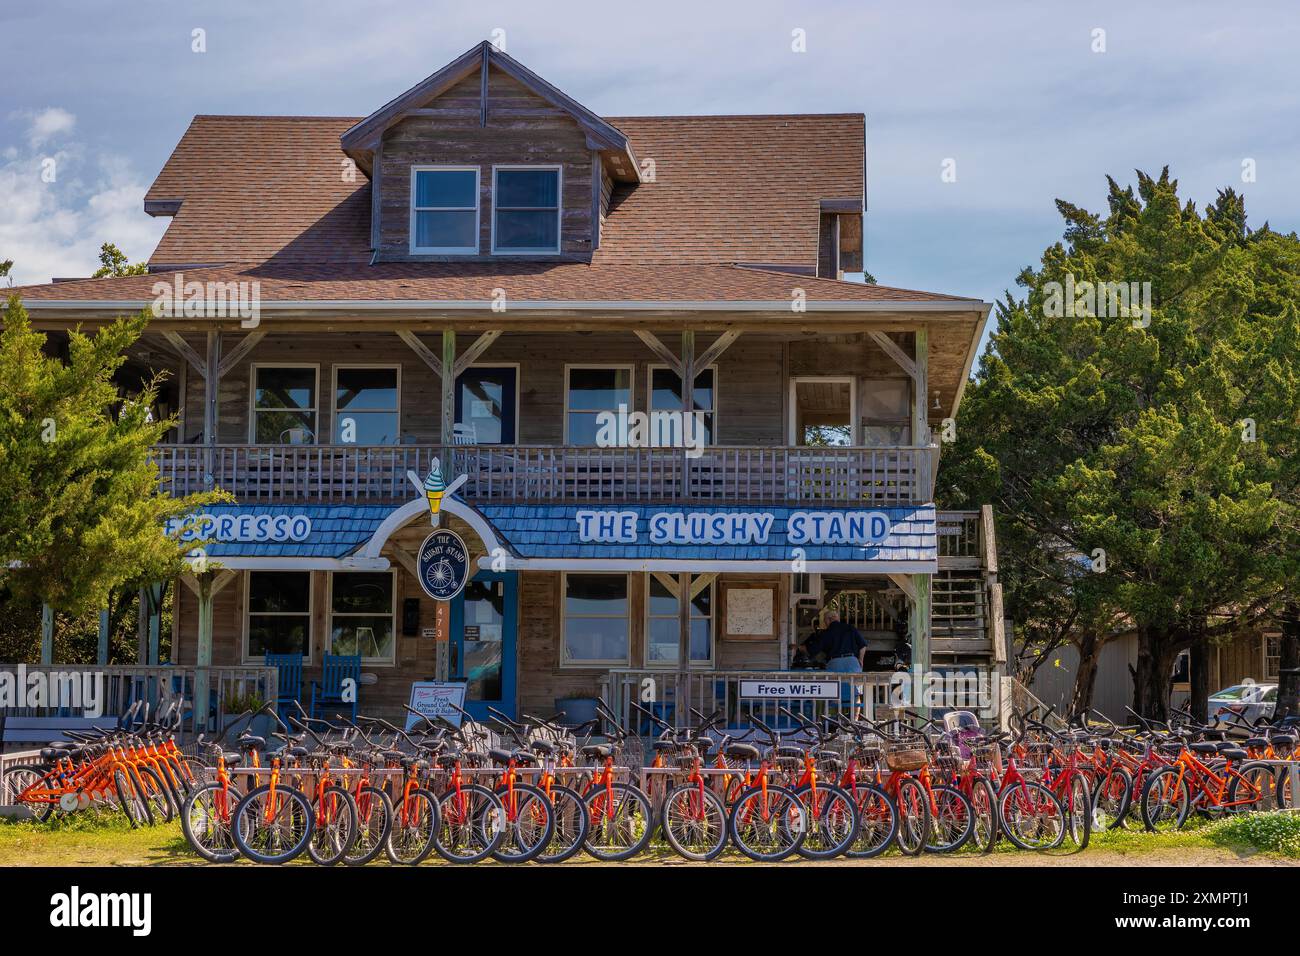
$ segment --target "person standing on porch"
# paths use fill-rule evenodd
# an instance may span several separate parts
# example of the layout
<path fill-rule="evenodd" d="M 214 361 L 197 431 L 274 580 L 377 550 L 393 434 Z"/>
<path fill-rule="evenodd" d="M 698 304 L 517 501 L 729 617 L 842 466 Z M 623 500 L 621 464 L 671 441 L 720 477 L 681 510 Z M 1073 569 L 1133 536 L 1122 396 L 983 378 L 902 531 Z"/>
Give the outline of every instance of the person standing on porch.
<path fill-rule="evenodd" d="M 833 672 L 862 673 L 867 643 L 857 629 L 841 620 L 838 610 L 832 608 L 825 611 L 826 626 L 808 641 L 810 653 L 822 652 L 827 660 L 826 669 Z"/>

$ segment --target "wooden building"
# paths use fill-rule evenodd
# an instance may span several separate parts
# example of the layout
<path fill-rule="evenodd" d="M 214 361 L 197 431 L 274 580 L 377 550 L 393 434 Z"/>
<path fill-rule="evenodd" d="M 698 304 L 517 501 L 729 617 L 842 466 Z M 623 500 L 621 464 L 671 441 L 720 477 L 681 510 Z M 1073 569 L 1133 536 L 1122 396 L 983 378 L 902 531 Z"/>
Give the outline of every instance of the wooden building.
<path fill-rule="evenodd" d="M 174 494 L 223 487 L 238 503 L 215 507 L 201 546 L 216 566 L 177 589 L 174 659 L 201 666 L 259 662 L 266 652 L 303 654 L 309 680 L 327 653 L 362 654 L 361 711 L 398 714 L 414 679 L 466 678 L 472 705 L 550 714 L 559 699 L 594 697 L 661 677 L 671 693 L 711 693 L 736 674 L 783 671 L 819 608 L 831 601 L 867 635 L 879 667 L 906 636 L 918 662 L 996 669 L 1004 657 L 991 521 L 986 513 L 936 513 L 932 496 L 944 422 L 955 417 L 991 305 L 974 299 L 845 280 L 863 268 L 865 126 L 862 114 L 600 117 L 485 42 L 364 118 L 196 116 L 146 195 L 145 213 L 172 218 L 143 275 L 17 289 L 38 326 L 54 332 L 152 306 L 156 316 L 129 363 L 171 373 L 161 411 L 180 415 L 173 440 L 155 451 L 161 479 Z M 428 507 L 407 474 L 427 475 L 437 457 L 446 481 L 465 480 L 443 503 L 442 521 L 470 545 L 474 575 L 462 595 L 439 605 L 418 584 L 416 554 L 431 525 Z M 602 423 L 638 412 L 656 414 L 651 430 L 698 424 L 697 445 L 623 433 L 603 441 Z M 631 515 L 631 536 L 601 531 L 612 514 Z"/>

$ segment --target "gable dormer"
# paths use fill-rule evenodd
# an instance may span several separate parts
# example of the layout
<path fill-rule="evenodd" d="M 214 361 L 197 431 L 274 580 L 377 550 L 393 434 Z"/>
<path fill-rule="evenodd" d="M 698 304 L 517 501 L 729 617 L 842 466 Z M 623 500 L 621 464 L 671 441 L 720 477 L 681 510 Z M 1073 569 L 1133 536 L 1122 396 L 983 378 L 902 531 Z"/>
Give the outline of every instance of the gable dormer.
<path fill-rule="evenodd" d="M 485 41 L 352 127 L 341 136 L 341 147 L 372 180 L 371 241 L 375 261 L 588 260 L 599 245 L 601 216 L 614 182 L 637 184 L 640 174 L 627 136 Z"/>

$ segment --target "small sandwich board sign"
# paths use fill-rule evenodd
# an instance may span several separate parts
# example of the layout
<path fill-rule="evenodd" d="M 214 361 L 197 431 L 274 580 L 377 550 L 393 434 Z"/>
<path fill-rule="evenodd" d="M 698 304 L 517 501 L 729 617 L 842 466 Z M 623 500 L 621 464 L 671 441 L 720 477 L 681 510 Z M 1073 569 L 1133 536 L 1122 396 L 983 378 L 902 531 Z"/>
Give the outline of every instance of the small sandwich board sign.
<path fill-rule="evenodd" d="M 752 699 L 825 699 L 838 700 L 840 696 L 840 682 L 833 680 L 742 680 L 740 684 L 740 697 Z"/>
<path fill-rule="evenodd" d="M 464 706 L 466 684 L 459 682 L 419 681 L 412 683 L 409 706 L 419 713 L 430 718 L 442 716 L 459 728 L 463 715 L 455 708 Z M 419 722 L 418 718 L 408 712 L 405 729 L 409 731 Z"/>

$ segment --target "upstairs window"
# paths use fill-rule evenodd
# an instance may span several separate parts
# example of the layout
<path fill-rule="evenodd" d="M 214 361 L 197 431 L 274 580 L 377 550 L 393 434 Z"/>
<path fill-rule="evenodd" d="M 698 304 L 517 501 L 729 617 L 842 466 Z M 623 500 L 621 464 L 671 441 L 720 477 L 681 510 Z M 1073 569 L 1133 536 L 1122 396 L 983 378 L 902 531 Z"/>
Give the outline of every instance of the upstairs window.
<path fill-rule="evenodd" d="M 524 254 L 554 254 L 560 252 L 561 178 L 560 167 L 530 166 L 526 167 L 493 167 L 493 193 L 494 201 L 493 252 Z"/>
<path fill-rule="evenodd" d="M 257 444 L 312 444 L 316 443 L 317 391 L 317 370 L 315 366 L 255 366 L 253 370 L 254 390 L 252 416 L 252 441 Z"/>
<path fill-rule="evenodd" d="M 477 167 L 413 167 L 411 190 L 411 229 L 410 250 L 412 254 L 477 254 L 479 230 L 479 171 Z"/>

